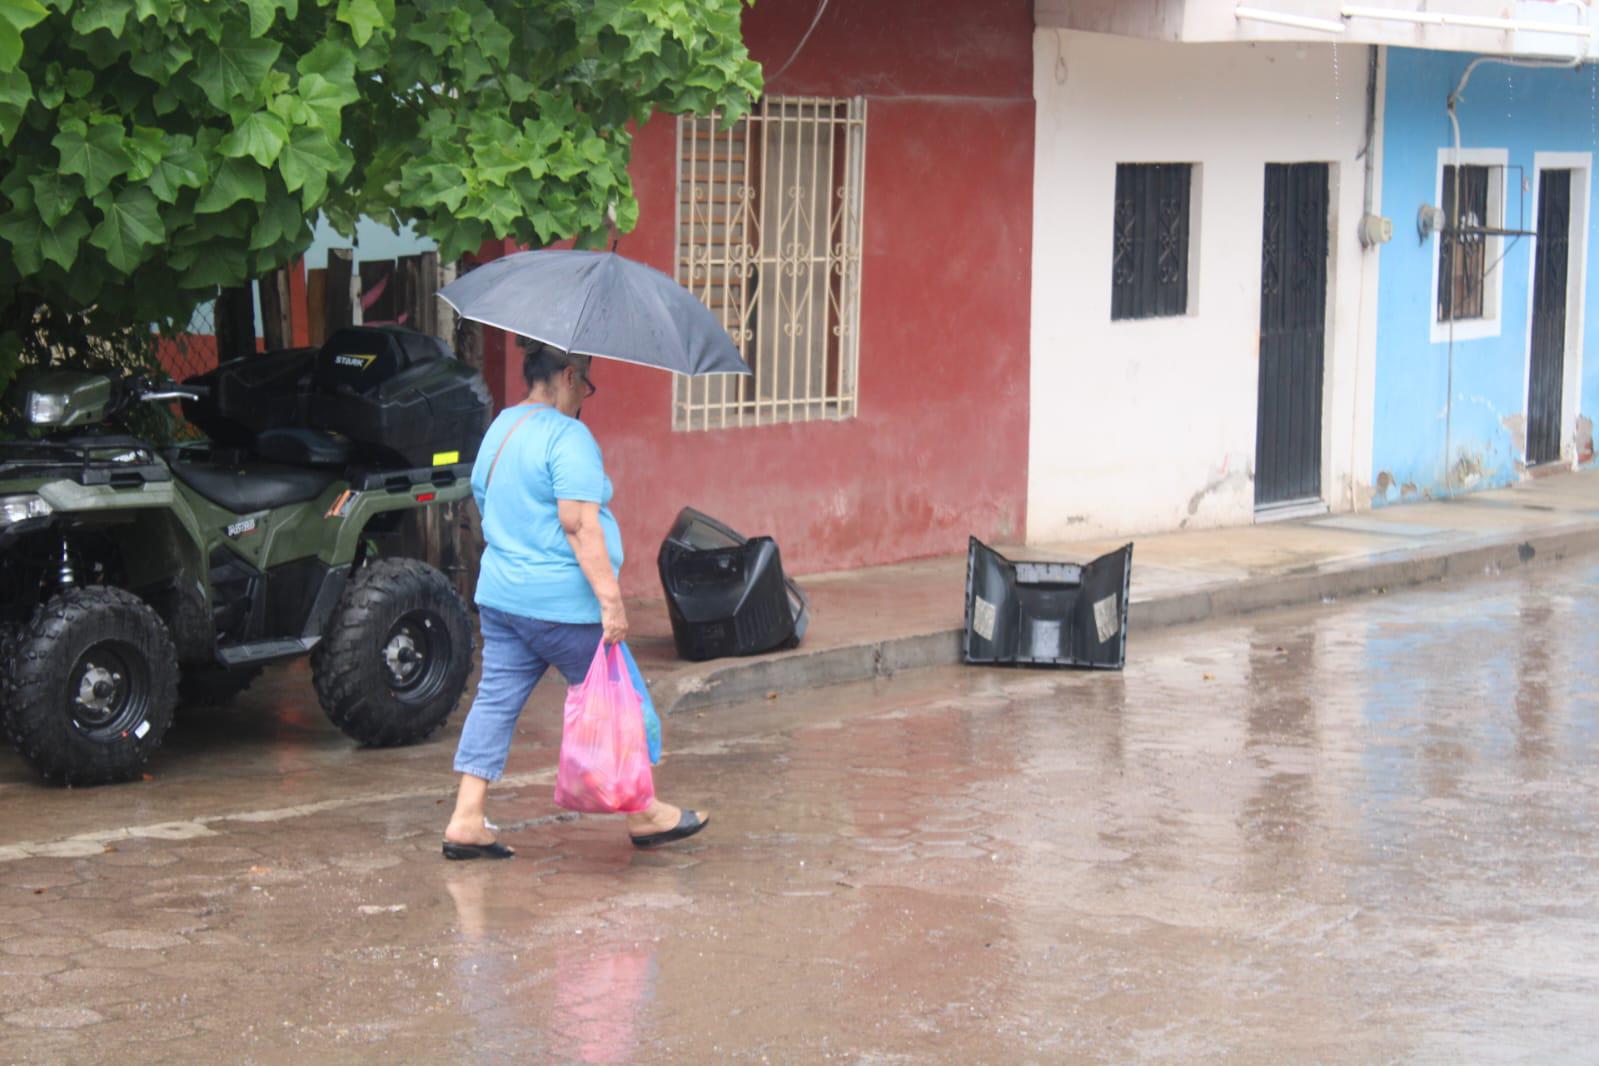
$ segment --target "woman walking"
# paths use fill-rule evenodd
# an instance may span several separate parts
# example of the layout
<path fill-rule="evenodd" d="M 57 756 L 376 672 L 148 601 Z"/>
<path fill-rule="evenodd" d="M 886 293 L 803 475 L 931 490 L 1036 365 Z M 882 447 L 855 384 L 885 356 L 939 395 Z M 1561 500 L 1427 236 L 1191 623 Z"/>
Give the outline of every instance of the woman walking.
<path fill-rule="evenodd" d="M 483 667 L 476 696 L 464 725 L 453 768 L 462 774 L 455 809 L 444 835 L 443 854 L 448 859 L 509 858 L 514 852 L 495 839 L 484 817 L 487 789 L 503 772 L 516 722 L 535 685 L 552 664 L 571 685 L 582 682 L 601 640 L 620 644 L 629 633 L 618 577 L 623 558 L 620 531 L 608 505 L 613 493 L 596 440 L 576 416 L 596 390 L 589 378 L 591 360 L 534 341 L 527 344 L 522 371 L 529 390 L 526 400 L 501 412 L 485 435 L 472 473 L 472 488 L 480 511 L 486 545 L 476 592 L 483 637 Z M 704 813 L 680 810 L 657 799 L 644 811 L 627 815 L 627 830 L 635 847 L 653 847 L 691 836 L 708 824 Z"/>

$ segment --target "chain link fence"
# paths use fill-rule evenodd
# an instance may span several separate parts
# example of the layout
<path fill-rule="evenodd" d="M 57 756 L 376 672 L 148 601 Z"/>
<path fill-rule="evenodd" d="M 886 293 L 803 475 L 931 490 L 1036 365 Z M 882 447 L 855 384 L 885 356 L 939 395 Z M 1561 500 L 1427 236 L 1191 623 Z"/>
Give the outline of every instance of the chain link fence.
<path fill-rule="evenodd" d="M 169 333 L 156 336 L 157 360 L 164 371 L 174 380 L 181 381 L 215 368 L 218 362 L 215 317 L 215 301 L 201 305 L 192 317 L 187 331 L 180 333 Z"/>

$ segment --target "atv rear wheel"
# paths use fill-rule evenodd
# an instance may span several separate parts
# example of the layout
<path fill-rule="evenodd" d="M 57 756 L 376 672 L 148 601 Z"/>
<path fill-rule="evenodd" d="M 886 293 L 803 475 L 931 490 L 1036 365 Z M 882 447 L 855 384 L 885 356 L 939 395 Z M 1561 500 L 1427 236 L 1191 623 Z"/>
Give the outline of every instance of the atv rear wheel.
<path fill-rule="evenodd" d="M 411 559 L 387 559 L 363 567 L 353 579 L 311 660 L 313 678 L 323 709 L 333 723 L 347 735 L 366 746 L 383 747 L 416 743 L 428 737 L 445 723 L 457 704 L 471 668 L 472 630 L 465 603 L 443 574 L 427 564 Z"/>
<path fill-rule="evenodd" d="M 177 667 L 174 645 L 158 613 L 132 593 L 113 587 L 89 587 L 68 592 L 49 600 L 11 642 L 5 664 L 4 731 L 26 760 L 50 782 L 76 786 L 109 783 L 133 779 L 160 743 L 171 723 L 176 699 Z"/>

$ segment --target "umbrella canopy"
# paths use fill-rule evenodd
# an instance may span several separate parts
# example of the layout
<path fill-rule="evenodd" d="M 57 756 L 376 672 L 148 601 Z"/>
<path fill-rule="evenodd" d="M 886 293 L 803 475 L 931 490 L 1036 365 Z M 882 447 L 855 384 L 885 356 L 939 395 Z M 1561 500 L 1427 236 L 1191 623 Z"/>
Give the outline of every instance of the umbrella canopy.
<path fill-rule="evenodd" d="M 688 375 L 752 373 L 724 328 L 704 303 L 663 273 L 610 252 L 548 250 L 518 253 L 480 265 L 438 292 L 462 317 L 537 340 L 569 352 L 657 367 Z"/>

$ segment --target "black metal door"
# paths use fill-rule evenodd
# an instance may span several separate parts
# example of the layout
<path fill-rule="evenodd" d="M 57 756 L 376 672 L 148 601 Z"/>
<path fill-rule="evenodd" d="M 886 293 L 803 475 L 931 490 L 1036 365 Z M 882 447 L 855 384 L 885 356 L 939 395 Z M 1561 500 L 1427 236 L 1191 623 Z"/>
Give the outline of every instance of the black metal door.
<path fill-rule="evenodd" d="M 1326 164 L 1267 164 L 1265 178 L 1256 461 L 1256 506 L 1261 507 L 1320 497 L 1321 427 L 1327 282 L 1329 168 Z"/>
<path fill-rule="evenodd" d="M 1544 170 L 1540 177 L 1535 262 L 1528 405 L 1527 454 L 1530 465 L 1560 459 L 1563 379 L 1566 330 L 1571 170 Z"/>

